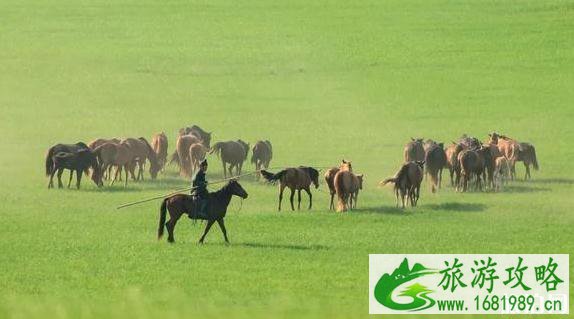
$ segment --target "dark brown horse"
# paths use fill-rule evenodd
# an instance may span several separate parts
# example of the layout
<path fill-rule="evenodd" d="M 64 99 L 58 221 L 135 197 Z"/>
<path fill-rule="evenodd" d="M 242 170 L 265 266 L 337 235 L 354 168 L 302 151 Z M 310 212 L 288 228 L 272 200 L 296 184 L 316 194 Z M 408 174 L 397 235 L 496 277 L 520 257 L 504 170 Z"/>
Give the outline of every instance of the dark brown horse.
<path fill-rule="evenodd" d="M 214 144 L 210 152 L 210 154 L 216 153 L 222 162 L 223 168 L 224 178 L 228 177 L 227 176 L 227 171 L 226 164 L 229 164 L 229 175 L 233 177 L 233 168 L 236 167 L 236 174 L 239 175 L 241 174 L 242 166 L 247 157 L 249 149 L 249 144 L 239 139 L 240 140 L 235 141 L 219 142 Z"/>
<path fill-rule="evenodd" d="M 427 140 L 425 144 L 425 167 L 426 173 L 430 175 L 431 189 L 432 193 L 436 192 L 436 190 L 441 188 L 442 176 L 442 172 L 445 166 L 447 166 L 447 156 L 444 150 L 444 143 L 437 143 L 431 140 Z"/>
<path fill-rule="evenodd" d="M 225 226 L 224 221 L 229 204 L 233 195 L 238 196 L 243 199 L 247 198 L 248 194 L 236 180 L 232 180 L 219 190 L 208 195 L 208 218 L 203 219 L 207 221 L 206 229 L 198 242 L 202 244 L 206 236 L 215 221 L 218 223 L 224 235 L 225 242 L 229 243 Z M 164 231 L 164 226 L 168 231 L 168 242 L 172 243 L 175 242 L 174 234 L 174 230 L 178 220 L 183 214 L 187 214 L 193 219 L 200 219 L 195 212 L 196 205 L 193 202 L 192 195 L 182 194 L 177 194 L 163 200 L 160 210 L 158 234 L 158 239 L 162 238 Z M 168 211 L 171 219 L 166 223 L 166 217 Z"/>
<path fill-rule="evenodd" d="M 394 177 L 383 180 L 379 185 L 385 185 L 388 183 L 394 183 L 394 190 L 397 202 L 396 205 L 399 206 L 399 198 L 402 204 L 402 208 L 405 208 L 405 200 L 410 203 L 412 207 L 416 207 L 420 194 L 420 187 L 423 177 L 423 173 L 424 161 L 419 161 L 415 162 L 411 161 L 411 162 L 404 163 Z"/>
<path fill-rule="evenodd" d="M 317 189 L 319 185 L 318 179 L 319 173 L 315 168 L 301 166 L 296 168 L 287 168 L 275 174 L 262 170 L 261 173 L 264 178 L 271 183 L 279 181 L 280 192 L 279 195 L 279 203 L 278 210 L 281 211 L 281 204 L 282 202 L 284 189 L 287 187 L 291 190 L 290 198 L 290 202 L 292 210 L 295 210 L 294 205 L 294 198 L 295 190 L 298 190 L 298 209 L 300 209 L 301 201 L 301 190 L 305 190 L 309 197 L 309 209 L 312 209 L 312 196 L 309 185 L 314 184 Z"/>
<path fill-rule="evenodd" d="M 535 170 L 539 170 L 539 167 L 536 155 L 535 146 L 529 143 L 523 142 L 519 144 L 519 149 L 518 160 L 523 162 L 526 170 L 524 179 L 526 180 L 531 178 L 530 169 L 531 164 Z"/>
<path fill-rule="evenodd" d="M 411 137 L 411 141 L 405 145 L 404 150 L 404 160 L 405 162 L 416 161 L 423 161 L 424 159 L 425 153 L 423 144 L 423 140 L 424 139 L 420 138 L 415 139 Z"/>
<path fill-rule="evenodd" d="M 462 181 L 458 188 L 458 189 L 465 193 L 468 189 L 468 184 L 472 177 L 476 177 L 476 184 L 475 188 L 478 190 L 482 190 L 482 185 L 481 180 L 484 180 L 485 172 L 488 167 L 488 163 L 492 161 L 489 146 L 483 146 L 479 149 L 475 150 L 467 149 L 458 154 L 459 165 L 461 170 Z"/>
<path fill-rule="evenodd" d="M 89 146 L 82 142 L 78 142 L 74 144 L 57 144 L 49 148 L 46 155 L 45 160 L 45 172 L 46 176 L 50 176 L 52 174 L 54 165 L 53 160 L 53 156 L 60 152 L 67 153 L 74 153 L 83 150 L 89 149 Z M 68 187 L 70 186 L 73 175 L 74 170 L 70 170 L 70 174 Z"/>
<path fill-rule="evenodd" d="M 92 168 L 92 179 L 98 187 L 102 186 L 101 172 L 96 155 L 90 149 L 82 149 L 74 153 L 60 152 L 52 156 L 53 167 L 50 174 L 50 180 L 47 188 L 53 188 L 53 178 L 55 173 L 57 172 L 58 183 L 58 187 L 62 189 L 63 185 L 61 179 L 64 168 L 76 172 L 77 180 L 76 186 L 79 190 L 81 182 L 82 172 L 89 176 L 89 169 Z M 73 174 L 70 174 L 70 179 L 68 186 L 69 188 Z"/>
<path fill-rule="evenodd" d="M 271 142 L 267 140 L 261 141 L 256 142 L 252 149 L 251 163 L 255 165 L 255 168 L 257 172 L 257 177 L 260 178 L 260 169 L 268 169 L 270 162 L 272 159 L 273 154 Z"/>

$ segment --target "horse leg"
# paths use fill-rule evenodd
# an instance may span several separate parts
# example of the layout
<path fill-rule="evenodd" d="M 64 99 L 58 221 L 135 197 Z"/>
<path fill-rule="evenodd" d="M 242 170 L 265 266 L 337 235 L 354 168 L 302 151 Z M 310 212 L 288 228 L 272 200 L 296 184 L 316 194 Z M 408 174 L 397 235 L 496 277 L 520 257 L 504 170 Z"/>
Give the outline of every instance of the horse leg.
<path fill-rule="evenodd" d="M 55 168 L 54 170 L 53 168 L 52 171 L 50 175 L 50 179 L 48 185 L 48 189 L 53 188 L 53 178 L 56 172 Z"/>
<path fill-rule="evenodd" d="M 309 188 L 305 188 L 305 190 L 307 193 L 309 197 L 309 205 L 308 209 L 310 210 L 312 207 L 312 193 L 311 193 Z"/>
<path fill-rule="evenodd" d="M 330 195 L 330 208 L 329 208 L 330 210 L 334 210 L 334 193 L 331 192 Z"/>
<path fill-rule="evenodd" d="M 118 174 L 122 174 L 118 171 L 120 170 L 120 166 L 116 166 L 115 172 L 113 177 L 110 183 L 110 186 L 114 186 L 113 185 L 116 180 L 118 176 Z"/>
<path fill-rule="evenodd" d="M 174 230 L 178 220 L 181 217 L 182 213 L 181 211 L 177 211 L 174 213 L 168 210 L 170 214 L 170 218 L 168 222 L 166 222 L 165 226 L 166 226 L 168 233 L 168 242 L 170 243 L 174 243 L 175 241 L 174 234 Z"/>
<path fill-rule="evenodd" d="M 439 173 L 438 177 L 439 175 L 438 181 L 439 183 L 438 188 L 441 189 L 442 179 L 442 175 L 443 169 L 441 168 L 439 169 Z"/>
<path fill-rule="evenodd" d="M 229 244 L 229 240 L 228 239 L 226 229 L 225 227 L 223 218 L 221 218 L 217 220 L 219 226 L 222 231 L 226 243 Z"/>
<path fill-rule="evenodd" d="M 205 229 L 203 234 L 199 241 L 200 244 L 203 244 L 205 238 L 211 227 L 215 221 L 216 220 L 208 220 L 208 222 Z"/>
<path fill-rule="evenodd" d="M 128 165 L 130 165 L 129 163 L 127 164 L 125 164 L 124 168 L 125 174 L 125 178 L 124 187 L 127 187 L 128 181 L 129 177 L 128 179 L 128 173 L 129 169 Z M 132 171 L 132 175 L 133 177 L 133 173 Z"/>
<path fill-rule="evenodd" d="M 73 177 L 73 172 L 75 171 L 71 170 L 70 169 L 70 173 L 68 185 L 68 189 L 70 188 L 72 179 Z"/>
<path fill-rule="evenodd" d="M 283 194 L 285 186 L 284 185 L 280 185 L 279 202 L 278 212 L 279 211 L 281 211 L 281 205 L 283 197 Z"/>
<path fill-rule="evenodd" d="M 525 160 L 524 164 L 526 171 L 524 180 L 530 179 L 531 178 L 530 174 L 530 170 L 529 165 Z"/>
<path fill-rule="evenodd" d="M 223 171 L 224 175 L 224 179 L 228 177 L 227 176 L 226 165 L 224 161 L 222 159 Z"/>
<path fill-rule="evenodd" d="M 294 208 L 294 200 L 295 190 L 294 188 L 290 188 L 291 193 L 290 194 L 290 202 L 292 210 L 292 211 L 296 210 Z"/>
<path fill-rule="evenodd" d="M 454 177 L 453 179 L 454 173 L 454 169 L 450 167 L 449 166 L 449 170 L 451 185 L 451 187 L 454 187 L 455 183 L 454 185 Z"/>
<path fill-rule="evenodd" d="M 354 195 L 354 207 L 352 208 L 356 208 L 357 205 L 359 192 L 357 191 Z"/>
<path fill-rule="evenodd" d="M 80 189 L 80 185 L 82 176 L 82 170 L 76 170 L 77 180 L 76 185 L 77 189 Z"/>
<path fill-rule="evenodd" d="M 58 188 L 63 188 L 63 183 L 62 185 L 61 177 L 63 172 L 63 168 L 60 168 L 57 173 L 58 183 Z"/>
<path fill-rule="evenodd" d="M 300 210 L 301 202 L 301 189 L 299 189 L 298 192 L 298 210 Z"/>

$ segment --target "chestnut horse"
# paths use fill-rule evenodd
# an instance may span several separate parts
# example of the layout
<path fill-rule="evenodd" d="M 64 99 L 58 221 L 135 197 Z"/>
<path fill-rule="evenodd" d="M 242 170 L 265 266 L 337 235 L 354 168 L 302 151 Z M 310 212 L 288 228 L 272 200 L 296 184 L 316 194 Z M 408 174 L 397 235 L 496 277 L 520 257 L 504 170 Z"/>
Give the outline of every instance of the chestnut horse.
<path fill-rule="evenodd" d="M 442 176 L 442 171 L 447 164 L 447 156 L 444 150 L 444 143 L 437 143 L 431 140 L 427 140 L 425 144 L 425 169 L 426 173 L 430 175 L 431 191 L 434 193 L 441 188 Z"/>
<path fill-rule="evenodd" d="M 312 196 L 309 185 L 314 184 L 317 189 L 319 186 L 318 178 L 319 173 L 315 168 L 301 166 L 296 168 L 287 168 L 275 174 L 262 170 L 261 173 L 264 178 L 269 182 L 273 183 L 279 181 L 280 192 L 279 195 L 279 203 L 278 210 L 281 211 L 281 204 L 282 202 L 284 189 L 287 187 L 291 190 L 290 199 L 291 209 L 294 211 L 294 198 L 295 190 L 298 190 L 298 209 L 300 209 L 301 201 L 301 190 L 305 190 L 309 197 L 309 205 L 308 209 L 312 209 Z"/>
<path fill-rule="evenodd" d="M 209 149 L 206 147 L 201 143 L 195 143 L 190 146 L 189 151 L 190 166 L 191 170 L 190 171 L 190 175 L 193 176 L 194 172 L 198 171 L 200 166 L 201 161 L 205 160 L 206 154 Z"/>
<path fill-rule="evenodd" d="M 225 242 L 229 243 L 225 226 L 224 221 L 229 204 L 233 195 L 237 196 L 243 199 L 247 198 L 248 194 L 236 180 L 231 180 L 219 190 L 208 195 L 207 218 L 204 219 L 207 223 L 205 230 L 199 241 L 202 244 L 213 223 L 217 221 L 224 235 Z M 162 238 L 165 227 L 168 231 L 168 242 L 175 243 L 174 231 L 177 221 L 183 214 L 187 214 L 193 219 L 200 219 L 195 213 L 193 199 L 192 195 L 182 194 L 177 194 L 163 200 L 160 209 L 158 236 L 158 240 Z M 166 217 L 168 211 L 171 219 L 166 223 Z"/>
<path fill-rule="evenodd" d="M 114 175 L 110 183 L 110 187 L 117 180 L 123 169 L 125 172 L 125 178 L 124 187 L 127 187 L 128 179 L 128 174 L 133 168 L 134 159 L 133 154 L 130 150 L 128 144 L 124 142 L 119 143 L 106 143 L 97 147 L 94 152 L 97 156 L 103 172 L 109 167 L 116 167 Z"/>
<path fill-rule="evenodd" d="M 336 174 L 341 170 L 347 170 L 352 171 L 352 166 L 351 162 L 349 162 L 343 159 L 339 167 L 334 167 L 327 170 L 324 175 L 324 178 L 329 189 L 330 195 L 330 210 L 335 210 L 334 203 L 334 197 L 336 194 L 336 190 L 334 184 L 334 179 Z"/>
<path fill-rule="evenodd" d="M 180 169 L 180 175 L 186 177 L 191 176 L 191 164 L 189 156 L 189 148 L 194 144 L 199 143 L 203 143 L 201 139 L 195 136 L 189 135 L 182 135 L 177 138 L 176 144 L 176 148 L 171 158 L 170 163 L 176 162 Z"/>
<path fill-rule="evenodd" d="M 128 138 L 123 141 L 128 147 L 134 161 L 138 168 L 138 173 L 135 179 L 138 180 L 144 180 L 144 174 L 143 174 L 146 161 L 149 160 L 150 164 L 150 168 L 149 172 L 152 179 L 156 179 L 157 175 L 161 168 L 157 159 L 156 154 L 151 146 L 145 138 L 141 137 L 139 138 Z M 130 167 L 135 169 L 135 164 Z M 133 178 L 133 171 L 132 176 Z"/>
<path fill-rule="evenodd" d="M 166 134 L 163 132 L 155 134 L 152 138 L 151 143 L 153 151 L 155 152 L 159 167 L 163 171 L 167 161 L 168 147 L 168 140 Z"/>
<path fill-rule="evenodd" d="M 423 161 L 424 159 L 425 153 L 423 145 L 423 140 L 424 139 L 420 138 L 415 139 L 411 137 L 411 141 L 405 145 L 404 150 L 404 160 L 405 162 L 414 161 Z"/>
<path fill-rule="evenodd" d="M 261 175 L 259 171 L 262 169 L 268 169 L 270 162 L 272 159 L 273 154 L 271 142 L 267 140 L 263 141 L 257 141 L 253 147 L 252 152 L 251 163 L 255 165 L 257 175 L 257 179 Z"/>
<path fill-rule="evenodd" d="M 511 179 L 513 180 L 515 176 L 515 164 L 519 159 L 519 143 L 516 141 L 505 136 L 499 134 L 495 132 L 491 133 L 493 134 L 488 134 L 490 138 L 489 140 L 489 144 L 493 144 L 497 146 L 501 154 L 507 158 L 509 162 L 511 173 Z"/>
<path fill-rule="evenodd" d="M 338 200 L 337 211 L 342 212 L 353 209 L 353 200 L 355 200 L 355 208 L 356 206 L 356 199 L 357 199 L 359 190 L 362 189 L 362 183 L 363 175 L 354 175 L 351 171 L 345 170 L 339 170 L 334 179 L 334 185 L 336 192 Z"/>

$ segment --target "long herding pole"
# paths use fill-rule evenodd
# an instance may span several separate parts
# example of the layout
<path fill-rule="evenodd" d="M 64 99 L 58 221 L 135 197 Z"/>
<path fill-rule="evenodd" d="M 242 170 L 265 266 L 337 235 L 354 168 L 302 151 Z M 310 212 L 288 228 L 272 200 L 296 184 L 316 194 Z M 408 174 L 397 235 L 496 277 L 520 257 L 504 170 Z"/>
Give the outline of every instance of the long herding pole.
<path fill-rule="evenodd" d="M 185 187 L 187 188 L 178 189 L 170 193 L 149 198 L 137 201 L 124 204 L 117 206 L 118 210 L 123 208 L 132 206 L 151 201 L 159 199 L 163 199 L 177 194 L 182 192 L 186 192 L 196 188 L 197 187 Z M 207 184 L 208 185 L 216 184 L 224 182 L 241 177 L 251 175 L 256 173 L 261 170 L 256 170 L 256 171 L 228 178 L 214 181 Z M 326 168 L 330 168 L 330 165 L 325 167 L 315 167 L 319 169 Z M 267 169 L 273 169 L 272 167 Z"/>
<path fill-rule="evenodd" d="M 187 188 L 178 189 L 170 193 L 149 198 L 137 201 L 124 204 L 117 206 L 118 210 L 123 208 L 132 206 L 151 201 L 155 200 L 160 199 L 166 198 L 177 194 L 183 192 L 192 191 L 190 190 L 194 189 L 198 187 L 185 187 Z M 216 184 L 220 183 L 239 178 L 240 177 L 251 175 L 256 173 L 257 171 L 253 172 L 252 172 L 236 176 L 229 178 L 218 180 L 208 183 L 208 185 Z"/>

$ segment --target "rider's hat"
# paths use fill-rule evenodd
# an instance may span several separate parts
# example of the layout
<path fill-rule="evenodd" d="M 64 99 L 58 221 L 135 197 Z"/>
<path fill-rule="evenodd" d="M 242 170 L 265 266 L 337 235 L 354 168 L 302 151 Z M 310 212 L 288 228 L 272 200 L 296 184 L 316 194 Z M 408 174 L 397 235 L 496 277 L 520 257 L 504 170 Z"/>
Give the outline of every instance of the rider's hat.
<path fill-rule="evenodd" d="M 200 162 L 200 166 L 207 166 L 208 164 L 207 159 L 204 159 L 204 160 Z"/>

